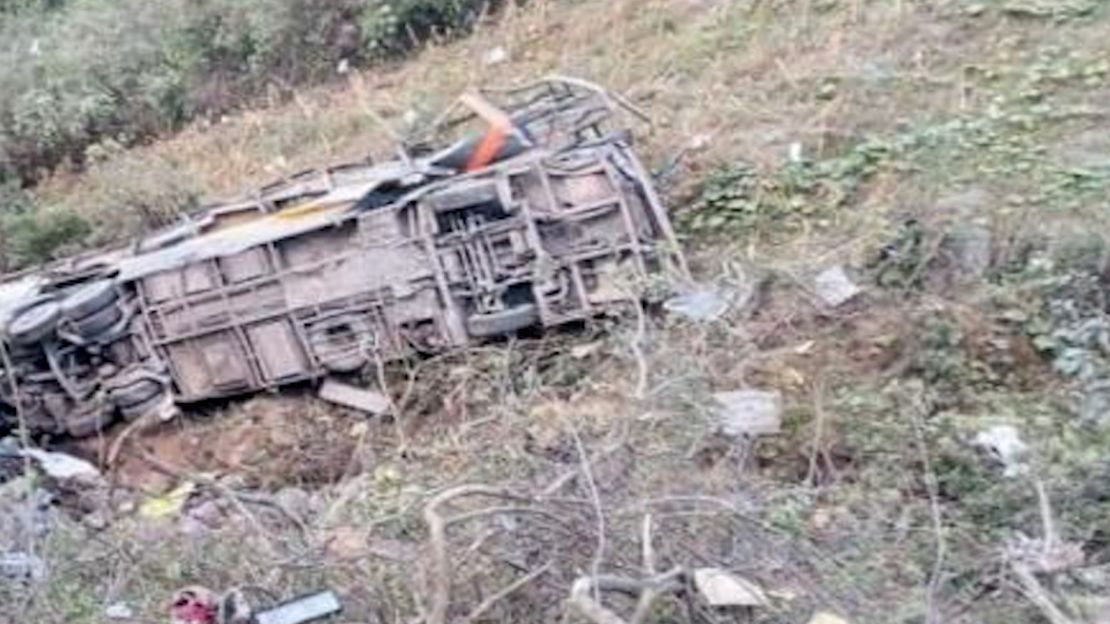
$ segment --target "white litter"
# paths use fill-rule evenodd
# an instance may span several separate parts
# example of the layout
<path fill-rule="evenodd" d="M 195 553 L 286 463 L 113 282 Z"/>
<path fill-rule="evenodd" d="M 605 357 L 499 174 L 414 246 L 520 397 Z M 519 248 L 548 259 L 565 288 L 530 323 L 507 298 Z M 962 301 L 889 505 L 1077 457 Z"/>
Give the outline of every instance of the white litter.
<path fill-rule="evenodd" d="M 818 612 L 810 619 L 808 624 L 850 624 L 847 620 L 836 615 L 826 612 Z"/>
<path fill-rule="evenodd" d="M 782 395 L 776 391 L 747 390 L 714 393 L 713 397 L 718 405 L 719 426 L 722 433 L 734 437 L 752 437 L 777 434 L 781 431 L 782 421 Z"/>
<path fill-rule="evenodd" d="M 129 620 L 135 618 L 133 609 L 125 603 L 120 602 L 111 605 L 106 608 L 104 614 L 108 619 L 119 620 Z"/>
<path fill-rule="evenodd" d="M 815 289 L 819 297 L 829 306 L 836 307 L 846 303 L 860 294 L 861 288 L 852 281 L 842 266 L 836 265 L 821 272 L 815 279 Z"/>
<path fill-rule="evenodd" d="M 508 60 L 508 53 L 505 48 L 500 45 L 489 50 L 484 57 L 485 64 L 491 66 L 501 64 Z"/>
<path fill-rule="evenodd" d="M 374 415 L 385 414 L 391 410 L 391 400 L 382 393 L 372 390 L 351 385 L 330 378 L 325 380 L 319 391 L 319 395 L 323 400 L 355 409 Z"/>
<path fill-rule="evenodd" d="M 986 430 L 979 432 L 974 439 L 975 446 L 985 449 L 993 457 L 1004 466 L 1004 475 L 1008 477 L 1018 476 L 1025 473 L 1029 468 L 1024 462 L 1029 449 L 1021 438 L 1017 429 L 1010 425 L 997 425 Z"/>
<path fill-rule="evenodd" d="M 728 301 L 717 292 L 710 290 L 701 290 L 670 298 L 662 306 L 669 312 L 685 317 L 690 320 L 698 322 L 707 322 L 717 320 L 727 312 L 729 305 Z"/>
<path fill-rule="evenodd" d="M 708 604 L 713 607 L 763 607 L 769 604 L 767 597 L 759 586 L 748 580 L 720 568 L 700 568 L 694 571 L 694 582 L 698 591 Z"/>

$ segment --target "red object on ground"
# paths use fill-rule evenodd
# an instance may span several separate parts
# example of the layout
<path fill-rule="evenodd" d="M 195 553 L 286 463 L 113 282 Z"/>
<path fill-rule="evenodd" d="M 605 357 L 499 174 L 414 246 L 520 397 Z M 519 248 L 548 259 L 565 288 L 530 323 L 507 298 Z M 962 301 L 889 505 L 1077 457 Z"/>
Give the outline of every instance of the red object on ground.
<path fill-rule="evenodd" d="M 215 624 L 218 612 L 218 601 L 214 593 L 209 590 L 199 587 L 191 587 L 177 591 L 170 606 L 170 614 L 174 624 Z"/>

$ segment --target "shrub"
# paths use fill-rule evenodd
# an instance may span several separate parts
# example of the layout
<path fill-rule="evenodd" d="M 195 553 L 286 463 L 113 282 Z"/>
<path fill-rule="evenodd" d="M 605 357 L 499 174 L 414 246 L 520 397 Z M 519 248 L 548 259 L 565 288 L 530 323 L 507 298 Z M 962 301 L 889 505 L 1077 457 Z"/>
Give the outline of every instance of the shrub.
<path fill-rule="evenodd" d="M 6 43 L 0 50 L 0 179 L 18 179 L 29 185 L 60 164 L 84 165 L 86 147 L 109 138 L 126 146 L 172 130 L 196 116 L 217 115 L 264 95 L 288 92 L 292 87 L 332 76 L 340 60 L 357 62 L 406 50 L 430 34 L 460 31 L 473 24 L 486 2 L 482 0 L 158 0 L 10 0 L 0 5 L 0 35 Z"/>
<path fill-rule="evenodd" d="M 491 3 L 487 0 L 370 0 L 362 13 L 361 26 L 365 46 L 369 54 L 377 56 L 395 55 L 411 48 L 429 36 L 435 34 L 448 35 L 454 32 L 465 31 L 474 25 L 481 14 Z"/>
<path fill-rule="evenodd" d="M 44 262 L 76 246 L 90 231 L 90 225 L 84 218 L 71 210 L 51 208 L 42 210 L 8 215 L 0 225 L 5 243 L 6 263 L 13 268 Z"/>

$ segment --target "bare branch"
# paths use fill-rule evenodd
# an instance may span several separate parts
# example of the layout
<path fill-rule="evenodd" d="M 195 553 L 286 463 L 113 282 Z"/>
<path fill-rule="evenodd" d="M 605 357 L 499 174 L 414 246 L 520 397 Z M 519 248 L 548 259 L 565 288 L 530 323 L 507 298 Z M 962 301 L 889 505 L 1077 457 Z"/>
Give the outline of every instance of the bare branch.
<path fill-rule="evenodd" d="M 549 561 L 541 567 L 525 575 L 511 583 L 499 591 L 486 598 L 473 610 L 461 620 L 461 624 L 469 624 L 476 620 L 498 602 L 519 589 L 547 572 L 553 565 L 554 561 Z"/>
<path fill-rule="evenodd" d="M 476 495 L 515 500 L 528 500 L 527 498 L 501 489 L 479 484 L 466 484 L 449 489 L 432 498 L 425 506 L 423 515 L 429 531 L 429 546 L 431 563 L 429 573 L 429 603 L 425 610 L 427 624 L 446 624 L 450 598 L 450 587 L 452 571 L 447 545 L 447 528 L 451 522 L 442 515 L 440 508 L 447 503 L 457 498 Z"/>

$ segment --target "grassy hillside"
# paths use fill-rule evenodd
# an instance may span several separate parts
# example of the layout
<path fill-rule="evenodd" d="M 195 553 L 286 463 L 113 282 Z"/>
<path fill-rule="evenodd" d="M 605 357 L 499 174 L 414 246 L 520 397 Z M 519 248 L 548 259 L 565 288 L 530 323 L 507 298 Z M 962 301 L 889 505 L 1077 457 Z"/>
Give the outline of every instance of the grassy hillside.
<path fill-rule="evenodd" d="M 224 196 L 310 165 L 388 153 L 393 140 L 469 86 L 505 83 L 554 72 L 581 75 L 618 90 L 651 114 L 654 124 L 635 128 L 640 147 L 659 177 L 700 283 L 729 295 L 733 306 L 720 320 L 696 324 L 655 310 L 594 323 L 582 332 L 490 345 L 378 375 L 402 406 L 396 421 L 370 423 L 303 398 L 267 398 L 189 419 L 147 439 L 136 439 L 118 474 L 153 493 L 179 479 L 144 479 L 136 451 L 146 446 L 172 458 L 181 472 L 224 475 L 220 488 L 203 488 L 222 510 L 219 528 L 183 534 L 179 523 L 127 518 L 85 540 L 82 526 L 59 531 L 41 548 L 59 563 L 49 584 L 22 604 L 24 621 L 92 622 L 117 599 L 156 622 L 168 593 L 182 584 L 261 585 L 283 596 L 326 584 L 343 593 L 349 621 L 424 621 L 437 579 L 425 505 L 448 488 L 471 482 L 520 493 L 516 503 L 463 498 L 448 540 L 451 621 L 581 621 L 564 602 L 574 578 L 591 570 L 639 575 L 642 521 L 650 514 L 659 569 L 715 565 L 739 572 L 768 589 L 772 606 L 757 611 L 754 622 L 805 622 L 818 609 L 858 622 L 1048 622 L 1045 599 L 1070 621 L 1093 621 L 1108 592 L 1110 348 L 1107 310 L 1110 155 L 1110 13 L 1101 3 L 1077 1 L 550 0 L 512 8 L 465 39 L 428 48 L 411 61 L 352 75 L 345 84 L 301 91 L 289 102 L 190 127 L 172 138 L 136 148 L 104 151 L 82 174 L 58 174 L 35 190 L 34 202 L 81 216 L 91 244 L 166 218 L 206 197 Z M 787 401 L 784 433 L 748 444 L 717 434 L 710 393 L 748 387 L 779 390 Z M 1041 596 L 1014 573 L 1014 544 L 1044 537 L 1047 508 L 1058 543 L 1075 544 L 1081 561 L 1038 574 Z M 1011 425 L 1028 447 L 1023 470 L 1010 473 L 974 446 L 979 433 Z M 839 263 L 863 289 L 861 297 L 834 309 L 816 297 L 815 275 Z M 276 493 L 294 517 L 226 495 L 241 488 Z M 663 600 L 644 621 L 689 621 L 680 602 Z M 521 578 L 523 585 L 488 604 L 484 601 Z M 309 491 L 308 500 L 291 500 L 290 484 Z M 493 48 L 503 48 L 507 60 L 487 63 Z"/>

